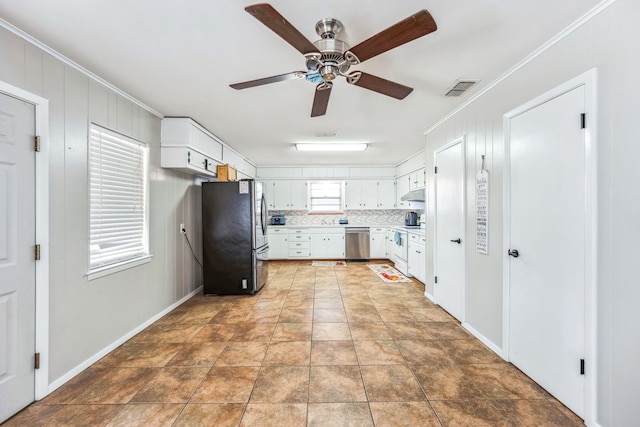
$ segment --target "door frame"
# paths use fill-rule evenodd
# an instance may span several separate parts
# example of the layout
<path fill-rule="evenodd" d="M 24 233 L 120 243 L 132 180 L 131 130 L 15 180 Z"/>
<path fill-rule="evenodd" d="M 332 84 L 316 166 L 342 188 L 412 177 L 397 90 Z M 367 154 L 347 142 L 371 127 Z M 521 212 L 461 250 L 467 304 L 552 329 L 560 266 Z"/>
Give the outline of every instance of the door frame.
<path fill-rule="evenodd" d="M 589 426 L 596 422 L 597 407 L 597 298 L 597 197 L 596 140 L 597 128 L 597 70 L 593 68 L 527 102 L 503 115 L 504 148 L 503 211 L 503 322 L 502 340 L 502 357 L 508 361 L 509 355 L 510 270 L 507 252 L 511 238 L 510 233 L 511 226 L 510 219 L 511 209 L 509 196 L 510 192 L 510 153 L 511 119 L 583 85 L 585 93 L 585 168 L 584 173 L 585 195 L 585 272 L 585 359 L 586 363 L 584 396 L 585 422 Z"/>
<path fill-rule="evenodd" d="M 35 370 L 35 399 L 39 400 L 46 396 L 49 392 L 48 370 L 49 366 L 49 229 L 49 100 L 4 82 L 0 80 L 0 93 L 13 97 L 34 105 L 35 109 L 35 134 L 40 136 L 40 151 L 35 157 L 35 229 L 36 242 L 41 246 L 40 260 L 35 263 L 35 351 L 40 353 L 40 368 Z"/>
<path fill-rule="evenodd" d="M 461 231 L 463 255 L 462 260 L 463 273 L 462 288 L 462 300 L 463 308 L 461 318 L 457 319 L 462 325 L 466 319 L 466 281 L 467 277 L 466 272 L 466 263 L 467 259 L 466 254 L 466 220 L 467 206 L 466 202 L 467 198 L 467 179 L 466 162 L 467 154 L 466 133 L 437 148 L 434 152 L 433 156 L 434 166 L 437 167 L 437 155 L 442 152 L 458 144 L 461 144 L 462 158 L 462 213 L 462 231 Z M 437 211 L 437 172 L 434 176 L 434 197 L 433 201 L 434 235 L 434 252 L 433 256 L 434 276 L 438 276 L 437 267 L 437 255 L 438 251 L 437 238 L 437 222 L 438 218 Z M 433 300 L 437 305 L 438 301 L 438 286 L 434 282 L 434 291 Z"/>

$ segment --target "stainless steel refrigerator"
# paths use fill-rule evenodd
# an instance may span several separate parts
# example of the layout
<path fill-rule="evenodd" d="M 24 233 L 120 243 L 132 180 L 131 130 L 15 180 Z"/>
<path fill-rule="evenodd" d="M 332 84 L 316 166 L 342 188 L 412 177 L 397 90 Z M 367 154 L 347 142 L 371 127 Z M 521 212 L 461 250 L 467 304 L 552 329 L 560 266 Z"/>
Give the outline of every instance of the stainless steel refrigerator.
<path fill-rule="evenodd" d="M 252 294 L 258 291 L 266 282 L 268 274 L 268 263 L 267 259 L 268 245 L 266 232 L 267 228 L 267 208 L 262 183 L 251 179 L 231 182 L 206 182 L 202 184 L 202 213 L 204 293 L 221 295 Z"/>

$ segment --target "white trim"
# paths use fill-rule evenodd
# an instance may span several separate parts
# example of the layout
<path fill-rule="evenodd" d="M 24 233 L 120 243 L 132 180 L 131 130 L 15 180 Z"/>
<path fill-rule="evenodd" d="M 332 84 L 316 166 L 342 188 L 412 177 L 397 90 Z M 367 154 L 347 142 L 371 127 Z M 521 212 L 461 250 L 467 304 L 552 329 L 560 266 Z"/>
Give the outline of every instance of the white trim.
<path fill-rule="evenodd" d="M 146 255 L 134 259 L 128 260 L 98 268 L 92 270 L 86 274 L 88 282 L 90 281 L 113 274 L 122 271 L 145 264 L 150 262 L 153 255 Z"/>
<path fill-rule="evenodd" d="M 514 109 L 503 115 L 504 152 L 503 179 L 503 248 L 508 248 L 510 240 L 510 215 L 511 209 L 509 196 L 510 192 L 510 164 L 509 160 L 510 150 L 510 119 L 578 87 L 585 86 L 585 111 L 586 115 L 585 144 L 585 262 L 585 357 L 587 368 L 585 378 L 584 418 L 587 425 L 597 425 L 597 331 L 597 170 L 596 165 L 597 151 L 596 147 L 597 123 L 597 70 L 594 68 L 582 74 Z M 509 288 L 509 264 L 505 250 L 503 257 L 503 322 L 502 349 L 505 360 L 509 360 Z"/>
<path fill-rule="evenodd" d="M 437 155 L 442 152 L 458 144 L 461 144 L 462 158 L 462 231 L 463 268 L 462 301 L 463 308 L 459 322 L 464 322 L 466 318 L 466 286 L 467 282 L 466 267 L 466 248 L 466 228 L 467 197 L 466 182 L 467 178 L 466 165 L 467 153 L 466 134 L 463 135 L 441 146 L 433 152 L 434 165 L 437 169 Z M 434 246 L 433 259 L 434 276 L 438 276 L 436 259 L 437 253 L 437 180 L 437 174 L 434 174 L 434 197 L 432 205 L 433 213 Z M 434 283 L 433 301 L 438 305 L 438 284 Z"/>
<path fill-rule="evenodd" d="M 424 296 L 429 299 L 429 300 L 435 304 L 435 299 L 434 295 L 429 294 L 425 288 Z M 435 292 L 435 287 L 434 290 Z"/>
<path fill-rule="evenodd" d="M 485 87 L 458 107 L 445 116 L 422 133 L 426 135 L 438 127 L 498 85 L 559 42 L 581 27 L 617 1 L 618 0 L 604 0 L 595 6 L 589 11 L 575 21 L 562 31 L 553 37 L 514 66 Z"/>
<path fill-rule="evenodd" d="M 0 27 L 4 27 L 4 28 L 38 48 L 51 55 L 55 58 L 86 75 L 90 78 L 110 89 L 116 93 L 142 108 L 157 117 L 162 119 L 164 116 L 159 112 L 140 101 L 93 73 L 63 55 L 37 39 L 21 30 L 3 19 L 0 18 Z"/>
<path fill-rule="evenodd" d="M 464 328 L 496 354 L 505 360 L 507 360 L 506 356 L 501 348 L 495 344 L 470 325 L 470 324 L 462 321 L 462 327 Z"/>
<path fill-rule="evenodd" d="M 4 82 L 0 80 L 0 92 L 25 101 L 35 106 L 35 133 L 40 136 L 41 151 L 35 156 L 35 231 L 36 241 L 41 247 L 40 260 L 36 262 L 35 283 L 35 351 L 40 353 L 40 369 L 35 370 L 35 400 L 41 399 L 48 394 L 49 342 L 49 101 L 43 98 Z"/>
<path fill-rule="evenodd" d="M 93 355 L 70 370 L 62 376 L 51 382 L 49 389 L 50 393 L 54 391 L 99 360 L 146 328 L 162 317 L 194 296 L 202 291 L 203 287 L 201 286 L 184 297 L 147 320 L 143 323 Z"/>

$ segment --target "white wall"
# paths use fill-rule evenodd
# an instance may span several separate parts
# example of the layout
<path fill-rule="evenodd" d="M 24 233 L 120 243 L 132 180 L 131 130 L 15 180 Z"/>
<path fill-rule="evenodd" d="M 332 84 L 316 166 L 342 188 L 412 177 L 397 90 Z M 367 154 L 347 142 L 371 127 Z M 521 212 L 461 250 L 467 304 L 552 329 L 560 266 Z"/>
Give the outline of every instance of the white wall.
<path fill-rule="evenodd" d="M 184 239 L 178 232 L 178 223 L 185 223 L 196 250 L 201 252 L 200 225 L 197 213 L 200 208 L 200 188 L 191 176 L 160 168 L 160 118 L 135 103 L 5 29 L 0 27 L 0 80 L 48 99 L 50 107 L 50 320 L 49 384 L 64 377 L 93 356 L 197 288 L 202 282 L 201 271 L 192 258 Z M 85 276 L 88 269 L 88 223 L 87 134 L 90 121 L 148 143 L 150 147 L 149 177 L 150 181 L 150 251 L 153 257 L 150 263 L 89 282 Z"/>
<path fill-rule="evenodd" d="M 636 366 L 640 356 L 639 316 L 637 307 L 640 300 L 640 228 L 637 223 L 640 216 L 640 145 L 637 126 L 640 109 L 640 57 L 637 53 L 640 29 L 636 21 L 640 13 L 640 3 L 636 0 L 618 0 L 591 20 L 566 36 L 495 87 L 426 133 L 428 184 L 428 193 L 434 198 L 433 153 L 437 148 L 462 135 L 467 134 L 467 241 L 474 242 L 474 178 L 480 167 L 480 154 L 486 154 L 487 168 L 491 172 L 490 229 L 490 256 L 477 255 L 472 244 L 467 246 L 467 267 L 466 322 L 498 347 L 502 346 L 502 265 L 505 249 L 502 245 L 503 114 L 550 89 L 594 67 L 598 69 L 597 136 L 598 259 L 597 264 L 597 422 L 603 426 L 626 426 L 637 425 L 640 415 L 637 399 L 640 394 L 640 374 Z M 433 226 L 428 231 L 428 271 L 433 271 Z M 433 219 L 433 200 L 427 203 L 429 219 Z M 433 293 L 433 278 L 429 277 L 426 290 Z"/>

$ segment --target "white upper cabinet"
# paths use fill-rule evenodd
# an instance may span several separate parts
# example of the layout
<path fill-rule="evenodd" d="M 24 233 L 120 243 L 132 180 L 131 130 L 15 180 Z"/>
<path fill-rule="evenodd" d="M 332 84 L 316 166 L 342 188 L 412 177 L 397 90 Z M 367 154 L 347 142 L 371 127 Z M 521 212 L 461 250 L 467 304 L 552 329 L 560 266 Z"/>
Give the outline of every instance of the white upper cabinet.
<path fill-rule="evenodd" d="M 275 190 L 274 186 L 276 181 L 270 180 L 261 180 L 263 183 L 263 187 L 268 210 L 275 210 Z"/>
<path fill-rule="evenodd" d="M 390 209 L 394 209 L 395 199 L 395 187 L 393 179 L 386 179 L 382 180 L 347 180 L 345 187 L 345 208 L 349 210 Z"/>
<path fill-rule="evenodd" d="M 163 118 L 161 128 L 161 166 L 167 168 L 175 168 L 188 173 L 213 177 L 217 177 L 217 165 L 222 163 L 222 156 L 223 144 L 204 128 L 189 118 Z"/>
<path fill-rule="evenodd" d="M 420 169 L 415 171 L 409 174 L 409 190 L 419 189 L 420 188 L 424 188 L 426 179 L 425 176 L 425 168 Z"/>
<path fill-rule="evenodd" d="M 274 180 L 273 192 L 274 194 L 274 210 L 302 210 L 307 209 L 307 188 L 306 181 L 300 180 Z"/>

